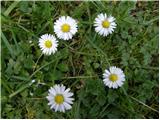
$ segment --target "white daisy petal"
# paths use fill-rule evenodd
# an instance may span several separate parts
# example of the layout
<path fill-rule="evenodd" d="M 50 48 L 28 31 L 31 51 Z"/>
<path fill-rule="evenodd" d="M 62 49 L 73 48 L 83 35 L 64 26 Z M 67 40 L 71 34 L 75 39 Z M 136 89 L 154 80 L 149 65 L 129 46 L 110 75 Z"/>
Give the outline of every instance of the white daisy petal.
<path fill-rule="evenodd" d="M 61 17 L 57 20 L 56 21 L 54 24 L 54 31 L 55 33 L 59 39 L 67 40 L 72 39 L 73 35 L 75 35 L 77 31 L 77 27 L 78 27 L 76 20 L 75 20 L 72 18 L 68 16 L 67 17 L 63 16 Z"/>
<path fill-rule="evenodd" d="M 72 101 L 75 99 L 71 98 L 67 98 L 65 99 L 67 103 L 72 104 L 74 103 Z"/>
<path fill-rule="evenodd" d="M 110 88 L 117 89 L 117 88 L 122 86 L 125 80 L 125 76 L 122 70 L 121 69 L 114 66 L 111 66 L 108 71 L 107 68 L 103 74 L 103 80 L 104 84 Z"/>
<path fill-rule="evenodd" d="M 55 108 L 56 104 L 54 103 L 55 104 L 51 104 L 51 109 Z"/>
<path fill-rule="evenodd" d="M 66 110 L 71 109 L 71 105 L 65 102 L 63 103 L 66 109 Z"/>
<path fill-rule="evenodd" d="M 95 31 L 99 34 L 103 36 L 107 36 L 113 32 L 116 27 L 115 18 L 111 16 L 107 16 L 107 14 L 102 14 L 102 13 L 98 15 L 96 19 L 95 17 L 94 25 L 95 27 Z"/>
<path fill-rule="evenodd" d="M 59 111 L 59 108 L 58 110 L 59 106 L 60 105 L 55 105 L 55 112 Z"/>
<path fill-rule="evenodd" d="M 47 98 L 49 102 L 48 105 L 50 105 L 50 108 L 55 110 L 55 112 L 59 111 L 61 112 L 65 112 L 65 110 L 68 110 L 72 108 L 71 104 L 73 104 L 73 102 L 74 98 L 70 97 L 74 95 L 72 94 L 74 93 L 70 92 L 70 88 L 66 89 L 67 88 L 63 85 L 56 85 L 52 87 L 47 91 L 49 91 L 48 96 L 45 98 Z"/>
<path fill-rule="evenodd" d="M 65 109 L 64 105 L 61 105 L 61 111 L 64 112 L 65 112 Z"/>
<path fill-rule="evenodd" d="M 104 82 L 106 86 L 109 86 L 111 82 L 110 81 L 106 81 Z"/>
<path fill-rule="evenodd" d="M 73 96 L 73 93 L 65 93 L 64 95 L 67 97 L 69 97 Z"/>

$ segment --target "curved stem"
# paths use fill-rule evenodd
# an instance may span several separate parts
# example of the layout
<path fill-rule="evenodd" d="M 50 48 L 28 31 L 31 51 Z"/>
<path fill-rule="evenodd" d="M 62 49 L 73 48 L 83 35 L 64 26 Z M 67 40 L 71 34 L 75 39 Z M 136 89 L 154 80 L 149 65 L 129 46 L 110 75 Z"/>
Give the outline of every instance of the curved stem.
<path fill-rule="evenodd" d="M 34 67 L 33 72 L 34 72 L 40 59 L 42 57 L 43 53 L 41 53 L 41 54 L 37 60 Z"/>
<path fill-rule="evenodd" d="M 141 101 L 131 96 L 129 97 L 131 98 L 137 102 L 150 109 L 153 111 L 157 112 L 158 113 L 160 112 L 155 109 L 147 105 Z"/>

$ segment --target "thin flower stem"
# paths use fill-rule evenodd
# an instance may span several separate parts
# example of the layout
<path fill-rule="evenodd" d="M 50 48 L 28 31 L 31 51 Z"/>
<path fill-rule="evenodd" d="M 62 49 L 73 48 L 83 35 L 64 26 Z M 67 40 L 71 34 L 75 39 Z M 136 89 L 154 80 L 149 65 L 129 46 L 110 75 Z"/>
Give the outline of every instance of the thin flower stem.
<path fill-rule="evenodd" d="M 33 72 L 34 72 L 40 59 L 42 57 L 43 53 L 41 53 L 41 54 L 37 60 L 34 67 Z"/>
<path fill-rule="evenodd" d="M 98 77 L 96 76 L 75 76 L 73 77 L 64 77 L 61 79 L 74 79 L 79 78 L 80 79 L 91 78 Z"/>
<path fill-rule="evenodd" d="M 16 91 L 9 95 L 9 98 L 11 98 L 21 92 L 25 89 L 32 85 L 34 83 L 31 82 L 29 82 L 23 86 Z"/>
<path fill-rule="evenodd" d="M 127 93 L 123 86 L 121 87 L 124 93 L 128 99 L 128 102 L 131 103 L 131 101 L 128 94 Z M 135 112 L 132 106 L 131 107 L 133 112 Z"/>
<path fill-rule="evenodd" d="M 102 49 L 101 49 L 95 44 L 90 40 L 91 39 L 87 37 L 89 36 L 85 36 L 89 39 L 88 40 L 93 47 L 95 48 L 104 55 L 106 61 L 109 67 L 111 66 L 107 55 L 106 55 Z M 93 39 L 93 40 L 96 39 L 96 33 Z"/>
<path fill-rule="evenodd" d="M 64 77 L 60 79 L 65 79 L 62 83 L 64 84 L 65 83 L 67 79 L 85 79 L 92 78 L 96 78 L 98 76 L 76 76 L 72 77 Z M 79 81 L 80 80 L 76 80 L 70 87 L 71 87 Z"/>
<path fill-rule="evenodd" d="M 108 107 L 110 105 L 108 104 L 104 107 L 103 108 L 101 112 L 100 111 L 99 117 L 102 117 L 102 112 L 103 114 Z"/>
<path fill-rule="evenodd" d="M 31 76 L 30 76 L 28 81 L 25 82 L 29 82 L 28 83 L 17 90 L 11 94 L 10 93 L 9 98 L 12 98 L 13 97 L 24 90 L 25 89 L 32 85 L 34 83 L 30 82 L 30 79 L 39 71 L 45 67 L 56 61 L 56 60 L 61 58 L 62 57 L 58 57 L 58 58 L 53 60 L 46 64 L 42 66 L 31 74 Z"/>
<path fill-rule="evenodd" d="M 56 60 L 61 58 L 62 57 L 57 57 L 57 58 L 42 66 L 35 71 L 31 74 L 30 79 L 39 71 L 45 67 L 56 61 Z"/>
<path fill-rule="evenodd" d="M 147 105 L 141 101 L 131 96 L 129 97 L 131 98 L 137 102 L 152 110 L 153 111 L 157 112 L 158 113 L 160 112 L 155 109 Z"/>
<path fill-rule="evenodd" d="M 97 56 L 100 57 L 102 55 L 98 54 L 91 54 L 86 52 L 82 52 L 72 51 L 72 50 L 70 51 L 81 55 L 93 56 Z M 120 59 L 120 57 L 117 57 L 108 59 L 110 61 L 118 59 Z"/>
<path fill-rule="evenodd" d="M 141 67 L 137 66 L 137 68 L 148 69 L 155 70 L 159 70 L 159 67 L 151 67 L 153 66 L 149 67 L 142 67 L 144 66 Z"/>
<path fill-rule="evenodd" d="M 41 98 L 31 98 L 29 99 L 38 100 L 42 100 L 47 98 L 43 97 Z"/>
<path fill-rule="evenodd" d="M 157 110 L 147 105 L 141 101 L 133 97 L 128 95 L 124 88 L 122 87 L 123 90 L 125 95 L 129 97 L 130 98 L 131 98 L 137 102 L 152 110 L 153 111 L 160 113 L 157 111 Z M 130 99 L 129 100 L 130 102 Z"/>

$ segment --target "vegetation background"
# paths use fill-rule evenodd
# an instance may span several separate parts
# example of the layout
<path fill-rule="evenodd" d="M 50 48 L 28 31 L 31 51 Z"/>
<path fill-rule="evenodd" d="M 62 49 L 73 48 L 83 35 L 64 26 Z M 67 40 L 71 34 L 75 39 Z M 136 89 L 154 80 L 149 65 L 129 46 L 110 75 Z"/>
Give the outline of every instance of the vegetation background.
<path fill-rule="evenodd" d="M 158 75 L 159 71 L 158 50 L 158 40 L 159 34 L 158 30 L 159 26 L 159 10 L 158 1 L 148 1 L 144 2 L 140 1 L 131 2 L 127 1 L 121 2 L 123 1 L 92 1 L 88 2 L 80 1 L 71 2 L 59 1 L 40 1 L 1 1 L 1 72 L 1 105 L 2 109 L 1 114 L 1 118 L 75 118 L 159 118 L 158 114 L 159 108 L 159 86 Z M 53 22 L 62 15 L 69 15 L 77 20 L 79 28 L 77 33 L 72 40 L 68 41 L 59 40 L 59 44 L 58 51 L 53 55 L 49 56 L 41 55 L 41 51 L 38 46 L 38 38 L 42 35 L 46 33 L 54 34 L 53 29 Z M 65 113 L 61 113 L 52 111 L 47 104 L 48 102 L 46 98 L 48 91 L 48 89 L 56 83 L 62 83 L 71 89 L 74 94 L 75 102 L 74 100 L 73 108 Z M 119 67 L 124 70 L 126 77 L 126 81 L 122 88 L 114 90 L 104 86 L 102 79 L 102 75 L 105 69 L 109 67 L 110 65 Z M 99 36 L 94 30 L 93 23 L 96 16 L 101 12 L 113 15 L 116 19 L 117 27 L 114 33 L 106 37 Z M 31 80 L 35 80 L 34 84 Z"/>

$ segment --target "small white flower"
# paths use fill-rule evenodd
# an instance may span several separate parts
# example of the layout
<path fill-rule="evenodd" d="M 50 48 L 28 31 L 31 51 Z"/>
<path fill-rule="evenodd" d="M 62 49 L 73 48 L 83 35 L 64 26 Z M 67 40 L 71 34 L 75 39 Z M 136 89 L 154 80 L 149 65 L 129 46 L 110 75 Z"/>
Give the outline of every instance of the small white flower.
<path fill-rule="evenodd" d="M 56 21 L 54 24 L 54 31 L 59 39 L 67 40 L 72 39 L 73 35 L 77 32 L 77 26 L 78 28 L 77 23 L 73 18 L 72 18 L 68 16 L 63 16 L 61 17 L 57 20 Z"/>
<path fill-rule="evenodd" d="M 70 98 L 74 95 L 72 94 L 74 93 L 70 92 L 70 88 L 66 89 L 64 88 L 67 88 L 63 85 L 56 85 L 54 86 L 49 89 L 49 93 L 47 97 L 45 98 L 47 98 L 49 102 L 48 105 L 50 105 L 50 108 L 55 110 L 55 112 L 59 111 L 61 112 L 65 112 L 65 110 L 68 110 L 72 108 L 71 104 L 73 104 L 73 102 L 71 102 L 75 99 L 74 98 Z"/>
<path fill-rule="evenodd" d="M 54 36 L 50 34 L 46 34 L 42 35 L 39 39 L 39 43 L 40 49 L 41 49 L 43 54 L 50 55 L 51 55 L 52 52 L 54 54 L 57 50 L 58 42 Z"/>
<path fill-rule="evenodd" d="M 110 88 L 113 88 L 114 89 L 122 86 L 124 81 L 125 81 L 125 76 L 122 70 L 121 69 L 114 66 L 113 66 L 108 69 L 110 70 L 105 70 L 105 74 L 104 72 L 103 77 L 104 79 L 103 80 L 104 84 Z"/>
<path fill-rule="evenodd" d="M 95 31 L 101 35 L 104 36 L 106 36 L 112 33 L 116 27 L 116 23 L 114 22 L 115 20 L 115 18 L 111 16 L 107 16 L 106 14 L 102 14 L 102 13 L 98 15 L 96 19 L 95 17 L 94 25 L 95 27 Z"/>

